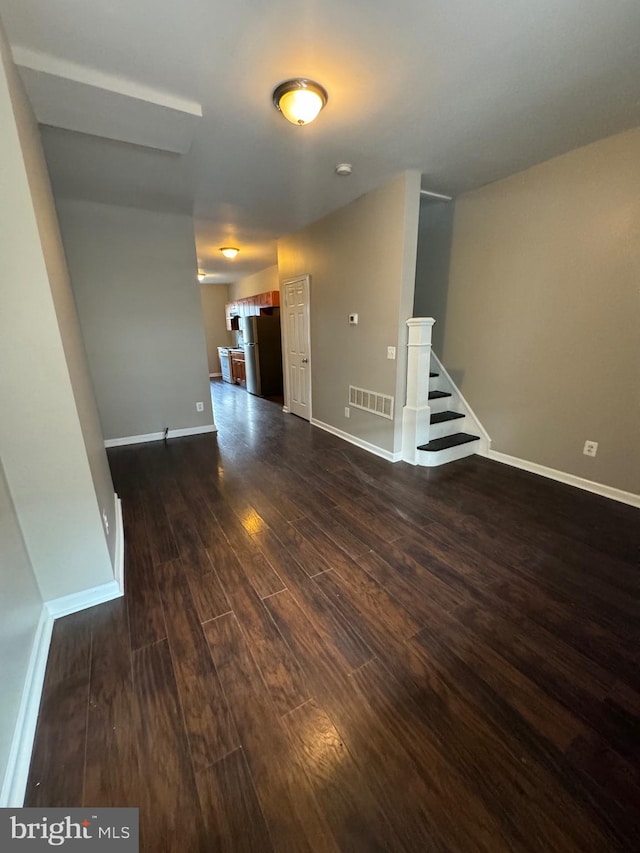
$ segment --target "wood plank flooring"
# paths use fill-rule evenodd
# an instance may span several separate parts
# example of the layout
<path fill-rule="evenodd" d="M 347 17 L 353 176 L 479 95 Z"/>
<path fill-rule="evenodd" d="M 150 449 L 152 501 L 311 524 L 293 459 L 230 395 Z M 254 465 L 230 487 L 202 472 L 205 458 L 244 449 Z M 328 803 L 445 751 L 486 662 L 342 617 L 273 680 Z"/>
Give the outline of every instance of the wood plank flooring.
<path fill-rule="evenodd" d="M 436 470 L 389 464 L 327 434 L 236 387 L 212 384 L 218 434 L 109 450 L 113 476 L 125 512 L 127 597 L 60 620 L 55 625 L 26 801 L 30 806 L 139 806 L 143 849 L 152 853 L 345 851 L 349 853 L 447 851 L 636 851 L 640 832 L 639 511 L 475 456 Z"/>

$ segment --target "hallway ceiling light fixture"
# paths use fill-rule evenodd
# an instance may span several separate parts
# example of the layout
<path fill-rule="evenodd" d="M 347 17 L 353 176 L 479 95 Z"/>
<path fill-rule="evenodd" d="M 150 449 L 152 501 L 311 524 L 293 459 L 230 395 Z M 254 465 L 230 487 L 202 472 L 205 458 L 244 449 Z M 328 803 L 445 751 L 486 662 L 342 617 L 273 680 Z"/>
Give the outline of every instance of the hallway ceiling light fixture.
<path fill-rule="evenodd" d="M 221 253 L 227 258 L 232 259 L 236 257 L 239 253 L 239 249 L 234 247 L 220 247 Z"/>
<path fill-rule="evenodd" d="M 335 168 L 335 173 L 339 176 L 345 177 L 351 175 L 353 168 L 351 164 L 347 163 L 339 163 Z"/>
<path fill-rule="evenodd" d="M 308 124 L 314 120 L 327 102 L 328 98 L 327 92 L 320 84 L 305 78 L 295 78 L 280 83 L 273 92 L 273 102 L 275 106 L 290 123 L 301 126 Z"/>

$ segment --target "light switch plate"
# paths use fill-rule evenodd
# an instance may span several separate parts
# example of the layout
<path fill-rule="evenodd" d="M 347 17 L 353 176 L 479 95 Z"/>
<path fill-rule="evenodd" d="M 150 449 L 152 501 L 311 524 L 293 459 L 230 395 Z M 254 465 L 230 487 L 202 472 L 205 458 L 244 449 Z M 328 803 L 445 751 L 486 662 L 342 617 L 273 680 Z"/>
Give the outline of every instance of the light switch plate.
<path fill-rule="evenodd" d="M 353 325 L 357 325 L 358 323 L 358 315 L 359 314 L 355 313 L 349 315 L 349 324 Z"/>
<path fill-rule="evenodd" d="M 396 348 L 393 346 L 388 346 L 387 349 L 387 359 L 391 360 L 395 360 L 396 356 Z"/>

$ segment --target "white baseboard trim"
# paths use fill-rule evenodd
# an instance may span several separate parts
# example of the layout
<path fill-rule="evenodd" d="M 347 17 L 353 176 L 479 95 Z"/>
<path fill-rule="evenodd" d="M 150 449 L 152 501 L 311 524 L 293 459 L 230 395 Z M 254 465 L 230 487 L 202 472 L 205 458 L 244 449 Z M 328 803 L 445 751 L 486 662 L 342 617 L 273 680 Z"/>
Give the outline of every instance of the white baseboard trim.
<path fill-rule="evenodd" d="M 59 618 L 116 598 L 123 594 L 118 582 L 114 580 L 94 588 L 48 601 L 43 604 L 32 648 L 6 770 L 0 794 L 0 808 L 19 807 L 23 805 L 39 711 L 54 621 Z"/>
<path fill-rule="evenodd" d="M 625 491 L 589 480 L 539 464 L 493 450 L 490 450 L 487 455 L 488 458 L 496 461 L 570 485 L 631 506 L 640 508 L 640 495 Z"/>
<path fill-rule="evenodd" d="M 124 595 L 124 533 L 121 501 L 114 492 L 116 530 L 114 580 L 93 588 L 44 602 L 35 634 L 5 773 L 0 794 L 0 808 L 17 808 L 23 805 L 38 717 L 52 633 L 55 620 Z"/>
<path fill-rule="evenodd" d="M 311 417 L 310 423 L 315 426 L 373 454 L 386 460 L 386 461 L 395 462 L 402 460 L 402 453 L 388 451 L 378 446 L 350 434 L 344 431 Z"/>
<path fill-rule="evenodd" d="M 117 580 L 113 580 L 95 587 L 45 602 L 45 606 L 53 619 L 60 618 L 109 601 L 122 596 L 123 592 Z"/>
<path fill-rule="evenodd" d="M 124 530 L 122 509 L 122 505 L 121 501 L 116 493 L 114 493 L 115 513 L 115 544 L 114 567 L 114 578 L 123 596 L 125 591 L 124 574 Z"/>
<path fill-rule="evenodd" d="M 32 753 L 46 668 L 54 620 L 47 607 L 43 605 L 35 635 L 25 679 L 24 686 L 0 797 L 0 808 L 17 808 L 23 805 Z"/>
<path fill-rule="evenodd" d="M 149 442 L 156 441 L 164 439 L 164 431 L 124 437 L 112 439 L 106 439 L 104 443 L 106 448 Z M 217 432 L 217 427 L 213 424 L 206 424 L 208 425 L 177 429 L 170 429 L 166 438 L 175 438 L 200 434 Z"/>

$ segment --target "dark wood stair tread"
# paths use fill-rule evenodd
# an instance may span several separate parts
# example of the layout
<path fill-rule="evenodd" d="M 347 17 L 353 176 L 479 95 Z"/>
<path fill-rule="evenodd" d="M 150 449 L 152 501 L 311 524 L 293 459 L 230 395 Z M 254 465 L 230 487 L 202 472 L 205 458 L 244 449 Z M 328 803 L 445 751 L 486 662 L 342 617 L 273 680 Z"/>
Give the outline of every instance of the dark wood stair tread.
<path fill-rule="evenodd" d="M 439 399 L 453 396 L 450 393 L 437 390 L 433 391 L 430 391 L 428 395 L 428 400 L 435 399 Z"/>
<path fill-rule="evenodd" d="M 446 411 L 442 412 L 435 413 L 430 416 L 430 424 L 437 424 L 465 417 L 466 416 L 462 413 L 451 411 Z"/>
<path fill-rule="evenodd" d="M 439 451 L 471 442 L 479 440 L 479 436 L 476 436 L 464 433 L 457 433 L 450 435 L 435 439 L 424 445 L 418 447 L 419 450 L 430 452 Z"/>

